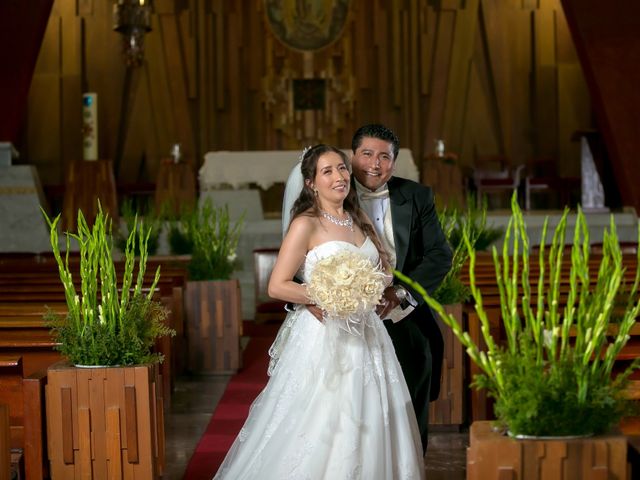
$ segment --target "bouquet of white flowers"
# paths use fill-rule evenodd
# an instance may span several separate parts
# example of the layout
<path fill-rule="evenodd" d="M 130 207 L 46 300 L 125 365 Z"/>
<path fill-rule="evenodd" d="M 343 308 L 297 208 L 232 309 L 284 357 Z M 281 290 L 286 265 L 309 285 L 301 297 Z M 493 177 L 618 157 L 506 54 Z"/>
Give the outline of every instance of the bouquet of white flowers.
<path fill-rule="evenodd" d="M 376 265 L 367 256 L 351 251 L 343 251 L 320 260 L 316 263 L 312 272 L 307 287 L 307 293 L 310 299 L 325 312 L 325 319 L 340 321 L 340 326 L 350 333 L 361 335 L 363 325 L 366 319 L 380 301 L 383 292 L 391 277 L 382 270 L 380 264 Z"/>

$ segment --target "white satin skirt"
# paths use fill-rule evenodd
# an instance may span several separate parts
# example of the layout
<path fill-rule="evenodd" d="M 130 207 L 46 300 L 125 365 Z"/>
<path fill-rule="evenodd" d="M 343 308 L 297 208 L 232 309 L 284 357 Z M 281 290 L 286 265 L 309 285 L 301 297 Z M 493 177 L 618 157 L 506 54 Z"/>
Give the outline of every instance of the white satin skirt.
<path fill-rule="evenodd" d="M 419 431 L 408 391 L 390 339 L 382 322 L 373 312 L 369 315 L 362 336 L 351 334 L 335 326 L 320 322 L 305 309 L 289 314 L 271 350 L 270 381 L 252 405 L 246 422 L 214 479 L 242 480 L 247 479 L 264 480 L 279 479 L 331 480 L 350 479 L 375 480 L 424 479 L 424 465 Z"/>

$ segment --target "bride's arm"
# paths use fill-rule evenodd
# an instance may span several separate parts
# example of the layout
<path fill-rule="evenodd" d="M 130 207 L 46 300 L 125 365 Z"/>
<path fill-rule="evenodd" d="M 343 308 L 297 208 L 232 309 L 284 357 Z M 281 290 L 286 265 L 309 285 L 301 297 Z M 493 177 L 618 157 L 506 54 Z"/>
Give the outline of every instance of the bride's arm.
<path fill-rule="evenodd" d="M 268 293 L 270 297 L 297 304 L 306 304 L 310 302 L 306 294 L 306 287 L 292 280 L 305 259 L 312 233 L 314 229 L 312 218 L 305 216 L 299 216 L 292 222 L 280 248 L 279 254 L 273 269 L 268 286 Z"/>

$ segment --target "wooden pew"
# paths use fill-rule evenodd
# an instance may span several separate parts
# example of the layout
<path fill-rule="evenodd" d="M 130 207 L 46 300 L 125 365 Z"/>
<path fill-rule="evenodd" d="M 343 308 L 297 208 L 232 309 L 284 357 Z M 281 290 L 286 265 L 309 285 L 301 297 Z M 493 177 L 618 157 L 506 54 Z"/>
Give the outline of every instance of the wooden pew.
<path fill-rule="evenodd" d="M 161 366 L 161 374 L 163 378 L 163 389 L 168 405 L 176 373 L 183 373 L 186 368 L 186 335 L 184 313 L 184 296 L 183 291 L 187 278 L 186 266 L 188 257 L 150 257 L 148 261 L 144 285 L 150 285 L 155 275 L 156 267 L 161 266 L 161 276 L 158 284 L 159 299 L 169 311 L 168 323 L 176 332 L 176 336 L 159 339 L 158 349 L 163 353 L 165 360 Z M 0 257 L 0 303 L 30 303 L 51 304 L 64 301 L 64 291 L 59 277 L 57 264 L 51 254 L 45 255 L 21 255 L 16 258 L 9 256 Z M 73 254 L 68 261 L 72 269 L 78 269 L 74 276 L 76 287 L 79 291 L 79 256 Z M 116 275 L 121 278 L 124 268 L 124 261 L 116 261 Z M 25 312 L 18 314 L 22 318 L 27 318 Z"/>
<path fill-rule="evenodd" d="M 46 308 L 41 304 L 13 304 L 4 302 L 0 304 L 0 354 L 21 356 L 24 371 L 27 376 L 39 371 L 45 371 L 48 366 L 60 360 L 62 355 L 55 349 L 57 344 L 51 336 L 49 327 L 45 325 L 42 317 Z M 51 309 L 62 314 L 66 313 L 66 304 L 51 304 Z"/>
<path fill-rule="evenodd" d="M 158 256 L 148 258 L 144 284 L 148 286 L 152 283 L 157 266 L 161 267 L 161 275 L 159 284 L 160 300 L 169 310 L 168 324 L 176 330 L 176 336 L 162 341 L 170 342 L 171 349 L 164 348 L 167 352 L 176 354 L 167 357 L 162 374 L 166 376 L 169 365 L 174 373 L 169 377 L 172 386 L 175 374 L 180 374 L 186 370 L 186 356 L 187 348 L 184 309 L 184 290 L 187 279 L 187 265 L 190 257 L 180 256 Z M 6 255 L 0 258 L 0 302 L 9 301 L 28 301 L 30 297 L 26 290 L 33 289 L 36 284 L 42 293 L 41 300 L 51 302 L 57 299 L 55 291 L 64 291 L 58 275 L 58 267 L 51 253 L 35 255 L 20 255 L 16 258 Z M 71 254 L 69 261 L 70 268 L 78 270 L 73 274 L 77 289 L 79 285 L 79 259 L 78 254 Z M 124 271 L 124 261 L 115 261 L 116 271 L 119 279 Z"/>
<path fill-rule="evenodd" d="M 67 315 L 67 306 L 62 292 L 58 302 L 49 302 L 45 306 L 38 298 L 37 290 L 30 302 L 0 303 L 0 352 L 16 354 L 23 357 L 27 374 L 46 369 L 50 365 L 62 359 L 61 355 L 56 349 L 57 345 L 50 333 L 50 329 L 45 323 L 42 315 L 49 309 L 61 315 Z M 160 372 L 163 394 L 167 399 L 165 403 L 167 409 L 170 405 L 170 398 L 173 384 L 171 344 L 171 338 L 163 337 L 157 340 L 156 350 L 164 356 L 165 360 L 160 366 Z"/>
<path fill-rule="evenodd" d="M 46 373 L 41 371 L 27 376 L 23 368 L 21 356 L 0 354 L 0 403 L 8 405 L 10 422 L 10 443 L 12 448 L 19 448 L 23 450 L 26 478 L 41 479 L 47 477 L 48 462 L 46 454 L 46 428 L 44 427 L 45 413 L 44 389 L 46 382 Z"/>

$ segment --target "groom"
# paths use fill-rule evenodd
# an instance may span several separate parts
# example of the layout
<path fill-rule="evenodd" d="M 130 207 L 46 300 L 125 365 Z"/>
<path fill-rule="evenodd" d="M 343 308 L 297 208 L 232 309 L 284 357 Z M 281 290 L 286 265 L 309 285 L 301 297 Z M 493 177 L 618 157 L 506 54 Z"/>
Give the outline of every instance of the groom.
<path fill-rule="evenodd" d="M 438 221 L 431 188 L 403 178 L 393 176 L 400 143 L 394 132 L 382 125 L 371 124 L 363 126 L 356 131 L 352 140 L 352 178 L 362 207 L 370 218 L 395 268 L 422 286 L 428 293 L 433 294 L 451 267 L 452 253 Z M 424 451 L 428 444 L 429 401 L 437 399 L 439 393 L 443 348 L 443 339 L 432 312 L 420 295 L 396 279 L 395 285 L 387 288 L 384 293 L 386 304 L 380 315 L 390 335 L 410 393 L 418 422 Z"/>

